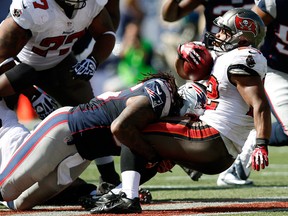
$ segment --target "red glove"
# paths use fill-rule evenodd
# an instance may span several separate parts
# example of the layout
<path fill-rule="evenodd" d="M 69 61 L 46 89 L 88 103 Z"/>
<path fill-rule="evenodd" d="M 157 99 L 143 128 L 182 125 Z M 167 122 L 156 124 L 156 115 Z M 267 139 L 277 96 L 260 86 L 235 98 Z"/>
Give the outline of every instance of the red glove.
<path fill-rule="evenodd" d="M 175 163 L 173 161 L 169 160 L 163 160 L 161 161 L 157 164 L 158 168 L 157 166 L 157 172 L 162 173 L 164 173 L 168 171 L 172 171 L 171 170 L 175 165 Z"/>
<path fill-rule="evenodd" d="M 253 169 L 259 172 L 260 168 L 263 169 L 269 164 L 268 159 L 268 150 L 267 145 L 269 141 L 265 139 L 257 139 L 256 138 L 256 146 L 251 156 L 252 168 Z M 257 143 L 259 143 L 259 140 L 260 140 L 262 144 L 258 144 Z M 265 144 L 262 143 L 265 142 Z"/>
<path fill-rule="evenodd" d="M 204 45 L 197 44 L 194 42 L 188 42 L 181 45 L 181 44 L 178 46 L 177 51 L 179 58 L 190 63 L 191 67 L 193 67 L 194 71 L 196 69 L 200 69 L 204 66 L 203 65 L 207 64 L 207 60 L 208 60 L 210 64 L 210 60 L 211 61 L 209 57 L 210 57 L 210 53 L 209 52 Z M 207 55 L 208 57 L 208 58 L 206 57 Z"/>

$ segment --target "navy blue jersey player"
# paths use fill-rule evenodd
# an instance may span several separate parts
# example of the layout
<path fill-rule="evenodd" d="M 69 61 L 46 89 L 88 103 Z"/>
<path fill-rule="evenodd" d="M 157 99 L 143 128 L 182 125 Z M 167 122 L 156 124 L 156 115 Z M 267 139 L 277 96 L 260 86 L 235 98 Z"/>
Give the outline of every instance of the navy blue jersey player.
<path fill-rule="evenodd" d="M 160 118 L 169 115 L 179 115 L 180 109 L 183 105 L 183 100 L 178 93 L 174 78 L 168 74 L 160 73 L 148 78 L 141 83 L 129 89 L 119 92 L 107 92 L 93 99 L 88 103 L 73 107 L 66 106 L 55 111 L 42 121 L 27 139 L 21 145 L 17 151 L 7 164 L 0 176 L 0 183 L 1 193 L 0 200 L 11 201 L 7 203 L 9 208 L 18 210 L 31 208 L 63 190 L 78 176 L 82 173 L 85 168 L 90 164 L 90 160 L 108 155 L 120 155 L 120 145 L 117 145 L 113 138 L 111 131 L 116 135 L 119 128 L 119 121 L 126 131 L 121 135 L 129 138 L 127 145 L 137 153 L 141 153 L 148 161 L 155 161 L 159 159 L 157 154 L 150 146 L 145 145 L 144 136 L 141 132 L 148 124 L 154 122 Z"/>
<path fill-rule="evenodd" d="M 110 126 L 115 119 L 122 117 L 121 113 L 125 110 L 128 104 L 133 113 L 133 120 L 138 117 L 137 126 L 134 121 L 127 122 L 126 126 L 130 133 L 134 133 L 139 134 L 139 130 L 143 129 L 147 124 L 167 115 L 179 115 L 181 101 L 178 97 L 176 84 L 172 82 L 172 76 L 169 80 L 156 78 L 147 80 L 131 88 L 117 92 L 106 92 L 92 100 L 87 104 L 82 104 L 72 109 L 71 110 L 68 116 L 69 127 L 72 133 L 73 139 L 72 143 L 76 145 L 78 151 L 83 158 L 91 160 L 104 155 L 110 155 L 113 142 L 110 130 Z M 95 137 L 97 137 L 97 142 L 105 143 L 105 147 L 100 150 L 95 147 Z M 143 154 L 141 147 L 137 141 L 137 146 L 136 151 L 139 151 Z M 147 104 L 144 108 L 138 109 L 143 106 L 143 98 Z M 160 77 L 164 75 L 159 74 L 155 76 Z M 147 115 L 147 108 L 151 111 Z M 152 156 L 148 151 L 147 156 Z M 145 113 L 145 115 L 141 116 L 141 112 Z M 124 134 L 124 136 L 128 136 L 129 134 Z M 126 115 L 122 118 L 127 117 Z M 103 136 L 105 134 L 108 136 Z"/>

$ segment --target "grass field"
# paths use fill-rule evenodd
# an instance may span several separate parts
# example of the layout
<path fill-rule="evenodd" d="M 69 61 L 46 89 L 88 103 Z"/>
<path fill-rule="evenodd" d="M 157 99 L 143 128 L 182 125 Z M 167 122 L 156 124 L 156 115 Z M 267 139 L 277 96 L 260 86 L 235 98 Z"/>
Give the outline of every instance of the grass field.
<path fill-rule="evenodd" d="M 251 174 L 250 179 L 254 181 L 254 185 L 247 187 L 235 187 L 233 188 L 217 187 L 216 182 L 218 175 L 204 175 L 196 182 L 191 180 L 180 167 L 176 166 L 171 173 L 157 174 L 158 175 L 141 187 L 148 188 L 152 192 L 153 200 L 159 202 L 165 202 L 169 201 L 176 202 L 218 202 L 224 202 L 228 203 L 232 202 L 247 203 L 245 202 L 279 201 L 288 202 L 288 195 L 287 191 L 288 181 L 288 147 L 269 147 L 269 156 L 270 162 L 269 167 L 259 172 L 253 171 Z M 87 181 L 97 184 L 98 175 L 95 166 L 91 165 L 82 176 Z M 288 209 L 279 209 L 275 208 L 267 212 L 267 215 L 284 215 L 286 210 L 288 216 Z M 253 213 L 253 215 L 264 215 L 264 211 L 260 213 Z M 116 167 L 118 168 L 120 164 L 116 164 Z M 115 158 L 116 162 L 118 162 L 118 158 Z M 238 214 L 243 216 L 244 213 Z"/>
<path fill-rule="evenodd" d="M 277 216 L 288 215 L 288 197 L 287 193 L 288 173 L 288 147 L 270 147 L 269 152 L 270 164 L 268 168 L 259 172 L 252 171 L 251 178 L 254 182 L 254 186 L 228 188 L 216 186 L 216 182 L 218 175 L 204 175 L 196 182 L 191 180 L 180 167 L 176 166 L 171 173 L 158 174 L 155 178 L 141 186 L 150 190 L 153 196 L 153 200 L 152 204 L 146 204 L 142 205 L 143 211 L 142 215 L 163 215 L 167 216 L 176 215 L 236 215 L 249 215 L 262 216 L 270 215 Z M 90 213 L 82 210 L 80 206 L 72 206 L 52 207 L 40 206 L 31 211 L 21 212 L 12 212 L 0 206 L 0 215 L 9 215 L 20 216 L 24 215 L 41 216 L 64 216 L 69 215 L 86 216 Z M 87 181 L 97 185 L 99 176 L 98 172 L 94 164 L 91 164 L 81 177 Z M 116 167 L 119 172 L 119 158 L 115 157 Z"/>

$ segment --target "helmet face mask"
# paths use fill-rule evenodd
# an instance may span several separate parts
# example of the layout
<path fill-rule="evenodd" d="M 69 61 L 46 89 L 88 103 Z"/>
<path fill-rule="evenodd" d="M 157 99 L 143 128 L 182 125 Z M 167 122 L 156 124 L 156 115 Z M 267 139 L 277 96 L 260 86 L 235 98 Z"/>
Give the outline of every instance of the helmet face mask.
<path fill-rule="evenodd" d="M 217 34 L 209 33 L 205 33 L 205 45 L 209 48 L 218 51 L 226 52 L 241 46 L 251 46 L 257 48 L 265 37 L 265 26 L 263 22 L 259 16 L 255 13 L 253 11 L 240 8 L 236 8 L 228 11 L 224 15 L 219 17 L 214 20 L 214 24 L 220 28 L 222 32 L 227 32 L 229 36 L 224 40 L 218 39 Z"/>

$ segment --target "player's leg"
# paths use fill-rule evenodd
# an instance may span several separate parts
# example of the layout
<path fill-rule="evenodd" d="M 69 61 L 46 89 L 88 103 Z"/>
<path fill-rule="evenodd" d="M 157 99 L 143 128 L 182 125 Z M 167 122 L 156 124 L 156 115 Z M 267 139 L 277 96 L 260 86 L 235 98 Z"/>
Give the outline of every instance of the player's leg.
<path fill-rule="evenodd" d="M 62 191 L 66 188 L 71 185 L 72 181 L 73 181 L 87 168 L 91 161 L 84 160 L 77 154 L 71 156 L 62 161 L 60 166 L 57 168 L 47 176 L 40 181 L 36 183 L 25 191 L 14 201 L 8 202 L 8 206 L 12 209 L 17 210 L 25 210 L 30 209 L 37 205 L 44 203 L 47 200 L 53 197 Z M 79 160 L 79 164 L 77 164 L 77 160 Z M 76 158 L 74 157 L 79 157 L 81 158 Z M 71 167 L 72 163 L 74 165 Z"/>
<path fill-rule="evenodd" d="M 232 166 L 220 174 L 217 180 L 217 185 L 220 186 L 239 186 L 252 185 L 253 181 L 249 180 L 248 178 L 250 174 L 251 170 L 250 166 L 248 164 L 250 160 L 250 158 L 254 148 L 256 137 L 256 130 L 252 130 L 249 135 L 242 149 L 242 151 L 237 157 L 235 161 Z"/>
<path fill-rule="evenodd" d="M 73 55 L 69 55 L 67 58 L 54 68 L 50 70 L 43 72 L 39 81 L 39 86 L 50 95 L 54 97 L 62 106 L 75 106 L 80 104 L 89 102 L 94 96 L 92 87 L 90 82 L 82 80 L 77 79 L 73 79 L 70 70 L 72 66 L 76 64 L 77 60 Z M 102 160 L 100 159 L 95 160 L 100 174 L 103 180 L 109 183 L 117 185 L 120 181 L 119 176 L 115 169 L 114 161 L 113 157 L 108 157 Z"/>
<path fill-rule="evenodd" d="M 161 122 L 149 125 L 144 131 L 146 140 L 156 151 L 160 157 L 159 160 L 166 159 L 174 161 L 189 168 L 194 169 L 207 174 L 214 174 L 219 173 L 228 168 L 233 163 L 234 159 L 229 153 L 219 132 L 202 122 L 194 122 L 187 127 L 186 125 L 190 122 L 184 121 L 179 123 L 179 118 L 176 123 L 170 122 L 165 122 L 165 120 L 161 120 Z M 138 155 L 133 154 L 127 146 L 121 146 L 121 166 L 122 188 L 122 192 L 112 200 L 106 202 L 92 209 L 90 213 L 138 213 L 142 211 L 138 197 L 138 193 L 141 176 L 140 174 L 142 169 L 144 169 L 148 161 Z M 202 136 L 200 137 L 193 137 L 193 133 Z M 205 132 L 200 129 L 205 127 Z"/>
<path fill-rule="evenodd" d="M 271 106 L 272 111 L 274 115 L 277 120 L 277 122 L 273 124 L 271 136 L 269 145 L 278 146 L 288 145 L 288 117 L 287 113 L 288 107 L 288 74 L 268 68 L 268 73 L 266 74 L 264 86 L 267 95 Z"/>
<path fill-rule="evenodd" d="M 71 133 L 68 124 L 68 116 L 67 114 L 70 107 L 65 107 L 57 110 L 38 125 L 37 127 L 18 149 L 11 160 L 3 171 L 0 176 L 1 193 L 5 201 L 13 200 L 16 198 L 25 190 L 31 186 L 36 182 L 41 180 L 56 168 L 63 159 L 78 152 L 74 145 L 67 145 L 66 141 Z"/>

